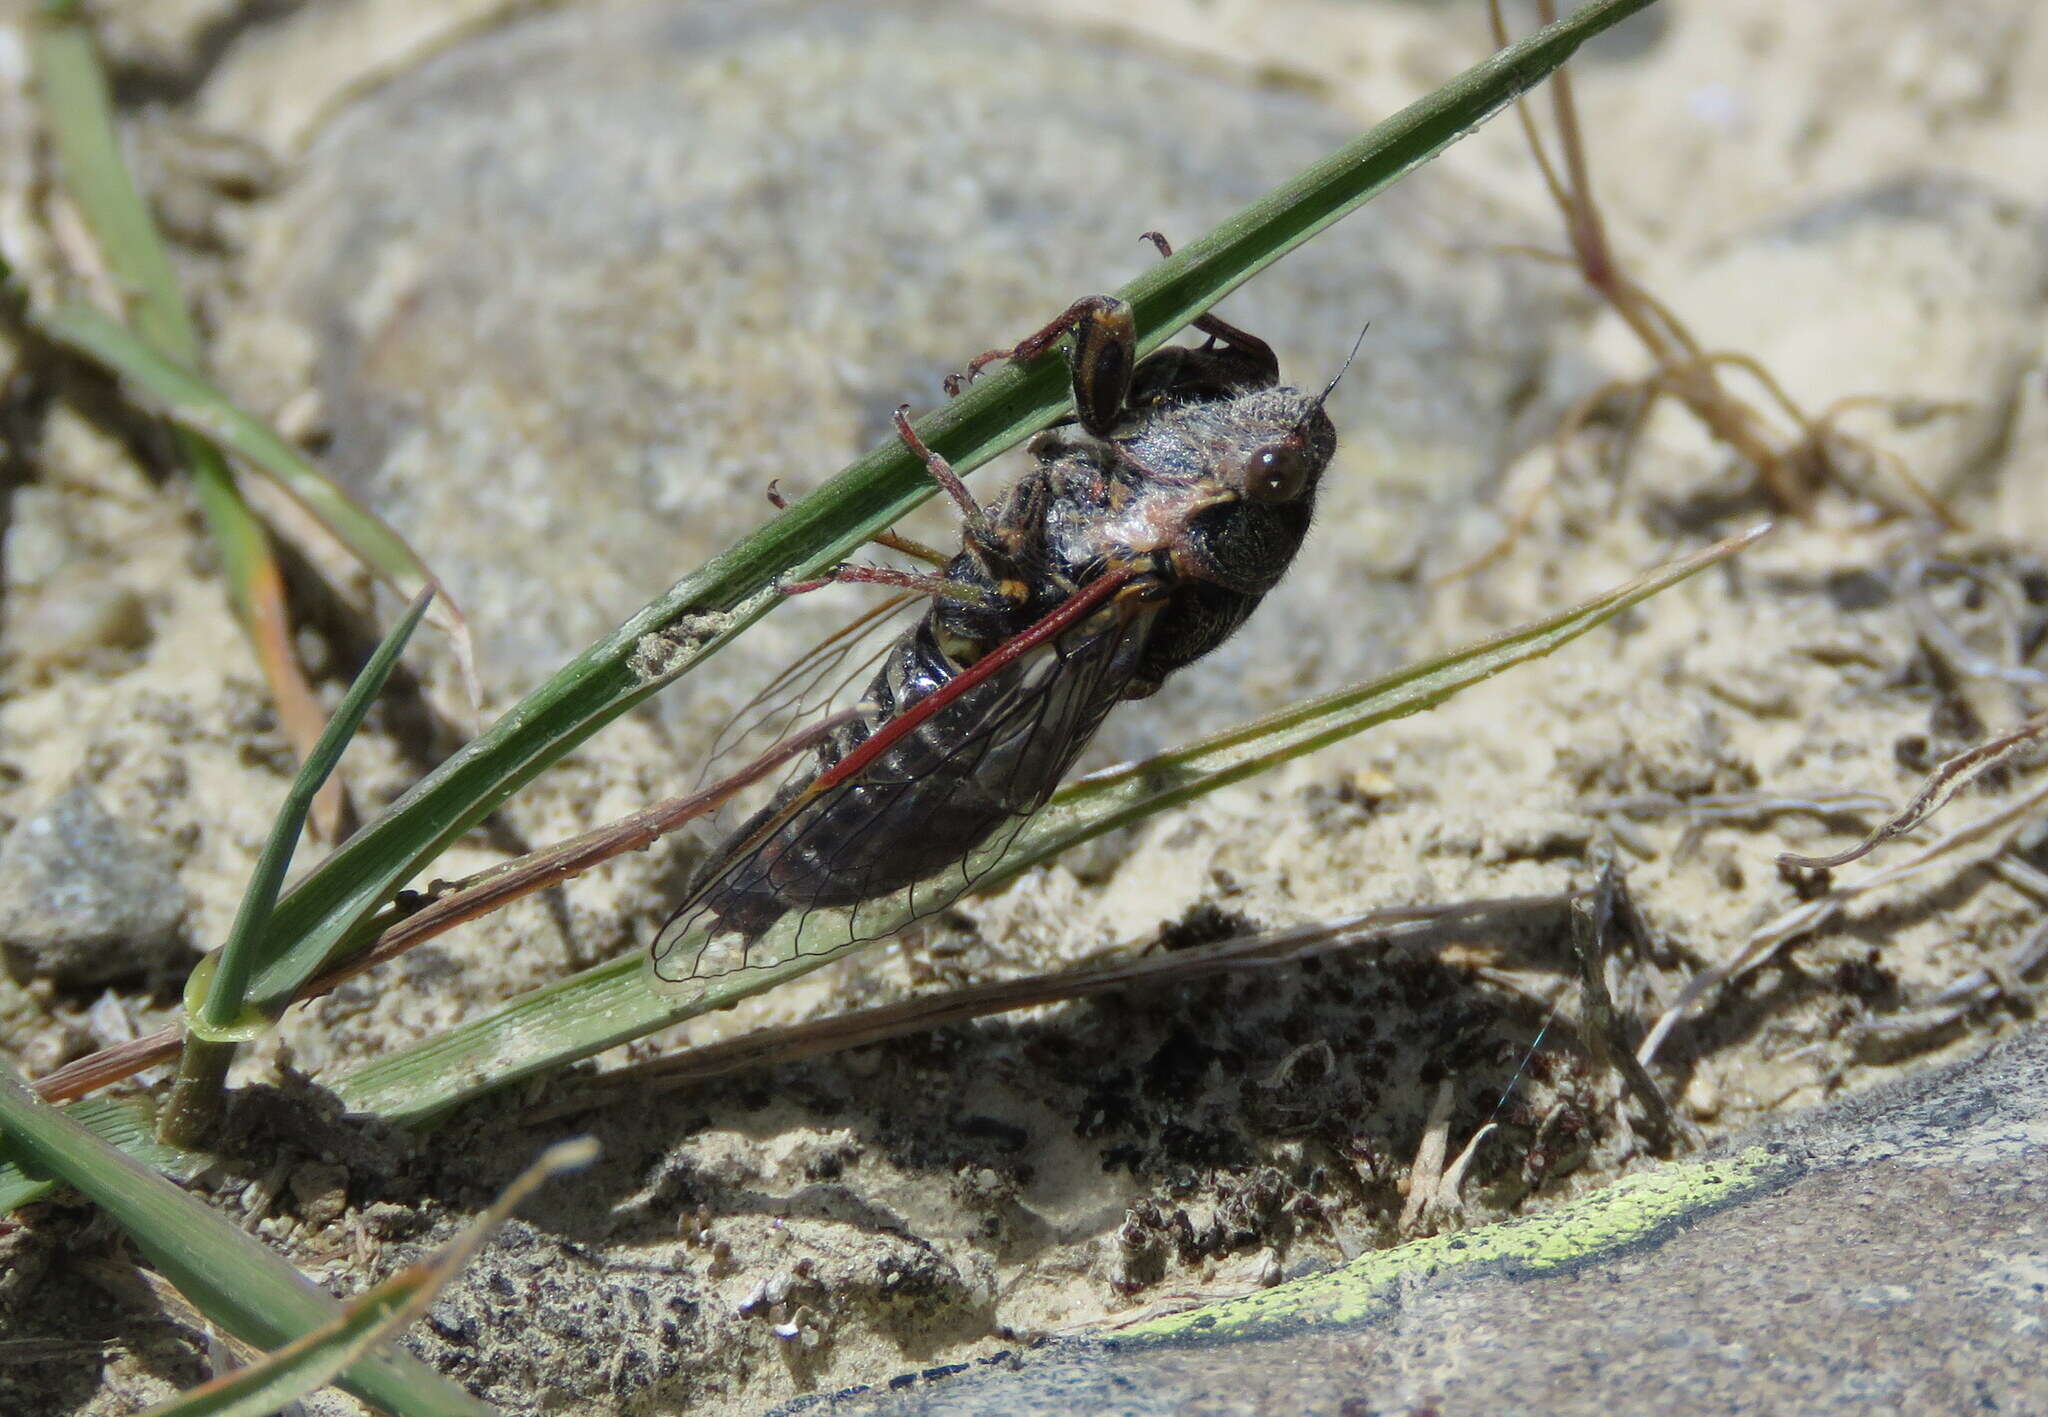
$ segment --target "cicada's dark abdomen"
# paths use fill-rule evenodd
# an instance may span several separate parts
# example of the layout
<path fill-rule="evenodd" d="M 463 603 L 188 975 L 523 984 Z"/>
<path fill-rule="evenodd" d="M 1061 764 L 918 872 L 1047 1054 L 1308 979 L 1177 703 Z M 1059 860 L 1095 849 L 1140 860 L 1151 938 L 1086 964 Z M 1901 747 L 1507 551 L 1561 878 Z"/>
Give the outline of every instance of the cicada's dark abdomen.
<path fill-rule="evenodd" d="M 821 745 L 808 771 L 733 835 L 752 844 L 741 858 L 715 857 L 696 886 L 698 924 L 753 939 L 791 909 L 846 907 L 887 895 L 955 866 L 1003 826 L 1016 823 L 1043 804 L 1118 700 L 1145 642 L 1144 634 L 1113 623 L 1081 628 L 964 691 L 843 783 L 813 794 L 813 785 L 909 706 L 944 689 L 961 669 L 937 648 L 928 615 L 889 652 L 852 720 Z"/>

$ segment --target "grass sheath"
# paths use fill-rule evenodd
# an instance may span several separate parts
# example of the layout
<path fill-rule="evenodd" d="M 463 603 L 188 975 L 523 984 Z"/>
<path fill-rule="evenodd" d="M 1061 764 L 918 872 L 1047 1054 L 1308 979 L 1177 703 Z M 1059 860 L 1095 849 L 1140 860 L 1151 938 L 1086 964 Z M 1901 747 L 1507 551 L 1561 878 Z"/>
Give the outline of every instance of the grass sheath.
<path fill-rule="evenodd" d="M 159 1138 L 164 1144 L 190 1149 L 201 1145 L 217 1119 L 226 1075 L 239 1043 L 268 1028 L 271 1019 L 246 1005 L 247 986 L 265 944 L 272 912 L 314 801 L 380 692 L 435 594 L 431 586 L 421 591 L 360 672 L 294 778 L 264 846 L 225 943 L 192 974 L 187 987 L 186 1034 L 179 1072 L 160 1119 Z"/>

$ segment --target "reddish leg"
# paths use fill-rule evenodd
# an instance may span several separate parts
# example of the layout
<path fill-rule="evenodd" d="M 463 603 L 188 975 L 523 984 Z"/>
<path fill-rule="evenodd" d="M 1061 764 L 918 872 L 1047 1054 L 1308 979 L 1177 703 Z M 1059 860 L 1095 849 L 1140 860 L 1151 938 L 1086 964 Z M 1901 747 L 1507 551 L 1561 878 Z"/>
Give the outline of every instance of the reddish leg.
<path fill-rule="evenodd" d="M 781 593 L 792 596 L 810 593 L 830 585 L 846 583 L 885 585 L 937 597 L 979 601 L 987 598 L 985 592 L 956 582 L 943 576 L 884 567 L 853 565 L 841 565 L 826 576 L 785 584 Z"/>
<path fill-rule="evenodd" d="M 931 478 L 959 509 L 963 522 L 963 537 L 969 549 L 994 567 L 1007 567 L 1012 558 L 1006 552 L 990 519 L 947 460 L 929 448 L 910 424 L 907 404 L 899 406 L 894 415 L 894 424 L 905 445 L 923 461 Z"/>
<path fill-rule="evenodd" d="M 1064 336 L 1073 335 L 1069 361 L 1077 418 L 1084 428 L 1098 436 L 1106 436 L 1117 426 L 1125 412 L 1136 359 L 1135 325 L 1130 305 L 1115 296 L 1095 295 L 1077 300 L 1055 319 L 1011 348 L 989 350 L 970 361 L 966 374 L 950 376 L 945 383 L 949 393 L 956 394 L 989 364 L 998 360 L 1029 362 L 1049 352 Z"/>
<path fill-rule="evenodd" d="M 1212 344 L 1218 340 L 1254 361 L 1277 382 L 1279 371 L 1277 356 L 1266 342 L 1211 314 L 1206 313 L 1193 319 L 1193 326 L 1210 338 Z M 1165 259 L 1174 253 L 1168 240 L 1161 232 L 1149 231 L 1141 234 L 1141 239 L 1150 241 Z"/>
<path fill-rule="evenodd" d="M 942 568 L 949 564 L 951 558 L 945 553 L 927 544 L 886 529 L 869 537 L 870 542 Z M 779 490 L 779 479 L 772 479 L 766 490 L 767 501 L 778 510 L 787 510 L 789 503 Z"/>
<path fill-rule="evenodd" d="M 949 463 L 922 440 L 909 421 L 907 404 L 896 409 L 893 422 L 907 447 L 923 461 L 932 480 L 953 500 L 963 519 L 963 538 L 967 551 L 986 569 L 999 588 L 994 592 L 941 575 L 870 566 L 841 566 L 825 577 L 785 585 L 784 594 L 801 594 L 835 583 L 880 584 L 958 600 L 989 603 L 1027 598 L 1029 593 L 1016 559 L 1006 541 Z M 945 559 L 931 553 L 943 566 Z"/>
<path fill-rule="evenodd" d="M 1080 326 L 1100 320 L 1117 320 L 1120 309 L 1123 323 L 1129 322 L 1128 307 L 1116 297 L 1097 295 L 1079 298 L 1046 325 L 1011 347 L 987 350 L 970 361 L 965 376 L 951 376 L 948 384 L 971 383 L 988 364 L 999 361 L 1029 362 L 1050 351 L 1064 335 Z"/>

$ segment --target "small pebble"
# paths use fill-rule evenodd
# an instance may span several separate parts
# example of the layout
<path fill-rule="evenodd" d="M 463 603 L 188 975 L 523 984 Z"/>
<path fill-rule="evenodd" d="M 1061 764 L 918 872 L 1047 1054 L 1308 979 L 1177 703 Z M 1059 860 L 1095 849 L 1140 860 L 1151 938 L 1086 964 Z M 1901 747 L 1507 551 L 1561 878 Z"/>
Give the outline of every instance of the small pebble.
<path fill-rule="evenodd" d="M 112 818 L 87 787 L 72 788 L 17 825 L 0 848 L 0 952 L 18 978 L 45 979 L 73 988 L 159 973 L 191 952 L 183 931 L 185 895 L 173 870 L 159 853 L 135 839 Z"/>
<path fill-rule="evenodd" d="M 294 1168 L 287 1182 L 302 1223 L 310 1230 L 319 1230 L 335 1223 L 346 1212 L 348 1173 L 343 1166 L 322 1162 L 308 1162 Z"/>
<path fill-rule="evenodd" d="M 1711 1120 L 1718 1115 L 1721 1109 L 1721 1095 L 1718 1087 L 1712 1078 L 1704 1069 L 1695 1074 L 1685 1091 L 1684 1104 L 1694 1117 L 1704 1121 Z"/>

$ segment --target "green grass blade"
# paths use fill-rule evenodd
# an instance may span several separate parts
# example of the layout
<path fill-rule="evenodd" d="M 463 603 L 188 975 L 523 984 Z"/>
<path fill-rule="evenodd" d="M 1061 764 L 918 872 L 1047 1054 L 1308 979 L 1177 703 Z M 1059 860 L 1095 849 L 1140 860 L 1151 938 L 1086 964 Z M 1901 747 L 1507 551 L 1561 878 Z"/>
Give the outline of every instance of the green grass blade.
<path fill-rule="evenodd" d="M 145 397 L 150 407 L 173 423 L 203 437 L 221 451 L 239 458 L 280 486 L 369 569 L 409 596 L 437 580 L 401 536 L 327 477 L 319 468 L 261 421 L 241 411 L 206 379 L 163 355 L 116 320 L 86 305 L 66 304 L 32 314 L 34 324 L 44 335 L 101 365 Z"/>
<path fill-rule="evenodd" d="M 267 943 L 273 908 L 315 801 L 393 669 L 434 595 L 431 585 L 420 592 L 351 685 L 295 775 L 276 816 L 224 944 L 193 971 L 186 986 L 185 1036 L 178 1075 L 161 1117 L 160 1140 L 186 1148 L 203 1143 L 218 1116 L 223 1086 L 239 1043 L 260 1035 L 271 1023 L 269 1016 L 245 1006 L 248 983 Z"/>
<path fill-rule="evenodd" d="M 822 488 L 652 603 L 549 680 L 333 854 L 278 906 L 276 930 L 297 945 L 255 981 L 251 998 L 269 1008 L 283 1005 L 297 981 L 360 939 L 366 918 L 448 845 L 577 744 L 721 647 L 780 601 L 770 588 L 778 577 L 829 566 L 928 495 L 924 469 L 893 440 L 865 455 Z M 1152 269 L 1120 293 L 1136 308 L 1143 349 L 1155 348 L 1194 315 L 1475 127 L 1564 62 L 1585 41 L 1653 0 L 1597 0 L 1575 14 L 1520 41 L 1393 117 Z M 925 440 L 964 470 L 980 465 L 1062 414 L 1068 403 L 1063 370 L 1051 358 L 988 376 L 919 425 Z M 631 666 L 644 636 L 693 625 L 660 679 L 643 678 Z"/>
<path fill-rule="evenodd" d="M 157 1142 L 155 1110 L 148 1097 L 132 1094 L 86 1098 L 62 1108 L 64 1115 L 109 1145 L 144 1163 L 159 1174 L 186 1180 L 209 1164 L 211 1158 Z M 50 1193 L 64 1184 L 56 1174 L 21 1155 L 20 1150 L 0 1136 L 0 1218 Z"/>
<path fill-rule="evenodd" d="M 175 274 L 148 210 L 128 174 L 113 116 L 113 105 L 87 22 L 76 3 L 53 3 L 42 6 L 31 32 L 31 49 L 47 124 L 67 190 L 99 245 L 109 269 L 133 301 L 132 320 L 144 339 L 177 363 L 197 368 L 201 351 L 197 333 L 182 300 Z"/>
<path fill-rule="evenodd" d="M 1215 735 L 1182 750 L 1071 784 L 1000 853 L 977 863 L 981 884 L 997 883 L 1091 836 L 1133 822 L 1385 721 L 1425 710 L 1514 665 L 1548 654 L 1636 604 L 1742 549 L 1763 534 L 1761 529 L 1682 558 L 1573 608 L 1507 634 Z M 554 1068 L 772 987 L 850 952 L 857 945 L 707 980 L 683 996 L 659 993 L 640 957 L 616 960 L 516 999 L 490 1016 L 348 1073 L 329 1084 L 347 1107 L 403 1122 L 417 1121 L 505 1083 Z M 780 925 L 761 942 L 771 956 L 788 934 Z M 864 905 L 863 922 L 880 917 Z"/>
<path fill-rule="evenodd" d="M 95 240 L 141 338 L 171 363 L 197 369 L 202 355 L 198 336 L 150 213 L 125 166 L 110 95 L 88 25 L 78 4 L 55 0 L 41 7 L 30 26 L 30 51 L 42 107 L 65 188 Z M 200 437 L 180 429 L 176 442 L 223 563 L 223 570 L 246 633 L 250 636 L 288 737 L 302 754 L 318 730 L 317 703 L 293 659 L 283 603 L 283 578 L 262 527 L 244 501 L 223 458 Z M 339 784 L 324 797 L 320 817 L 328 828 L 339 822 Z"/>
<path fill-rule="evenodd" d="M 346 1303 L 339 1318 L 255 1362 L 214 1379 L 148 1411 L 142 1417 L 269 1417 L 329 1384 L 372 1349 L 391 1342 L 415 1321 L 414 1304 L 423 1297 L 429 1304 L 438 1290 L 432 1274 L 420 1267 L 409 1267 Z"/>
<path fill-rule="evenodd" d="M 296 754 L 303 756 L 318 735 L 323 718 L 316 695 L 306 681 L 293 654 L 282 573 L 264 527 L 245 502 L 223 457 L 201 438 L 181 429 L 174 431 L 176 443 L 214 545 L 220 554 L 222 573 L 238 620 L 249 638 L 279 717 L 279 725 Z M 338 826 L 343 809 L 338 782 L 323 790 L 315 815 L 323 832 L 330 833 Z"/>
<path fill-rule="evenodd" d="M 432 586 L 419 592 L 401 620 L 391 629 L 344 696 L 317 743 L 291 783 L 214 968 L 208 971 L 203 994 L 189 1012 L 188 1027 L 201 1037 L 232 1043 L 244 1037 L 244 1001 L 247 984 L 256 966 L 278 894 L 291 863 L 315 794 L 330 775 L 383 687 L 433 597 Z"/>
<path fill-rule="evenodd" d="M 220 553 L 223 576 L 232 594 L 238 617 L 247 628 L 255 623 L 261 592 L 255 589 L 274 562 L 267 535 L 236 489 L 230 469 L 213 449 L 195 436 L 180 431 L 175 438 L 187 470 L 193 480 L 202 515 Z"/>
<path fill-rule="evenodd" d="M 436 1297 L 478 1253 L 486 1241 L 525 1197 L 550 1177 L 587 1164 L 597 1153 L 596 1143 L 586 1139 L 552 1146 L 464 1231 L 428 1261 L 410 1266 L 347 1302 L 342 1317 L 262 1359 L 149 1410 L 143 1417 L 265 1417 L 327 1385 L 372 1349 L 387 1345 L 423 1316 Z"/>
<path fill-rule="evenodd" d="M 64 1113 L 37 1100 L 12 1068 L 0 1063 L 0 1131 L 25 1157 L 80 1191 L 114 1218 L 155 1269 L 212 1321 L 247 1342 L 263 1348 L 280 1347 L 335 1320 L 343 1306 L 262 1243 L 142 1163 L 96 1137 Z M 495 1412 L 407 1354 L 362 1359 L 350 1367 L 343 1385 L 365 1400 L 406 1417 L 482 1416 Z"/>

